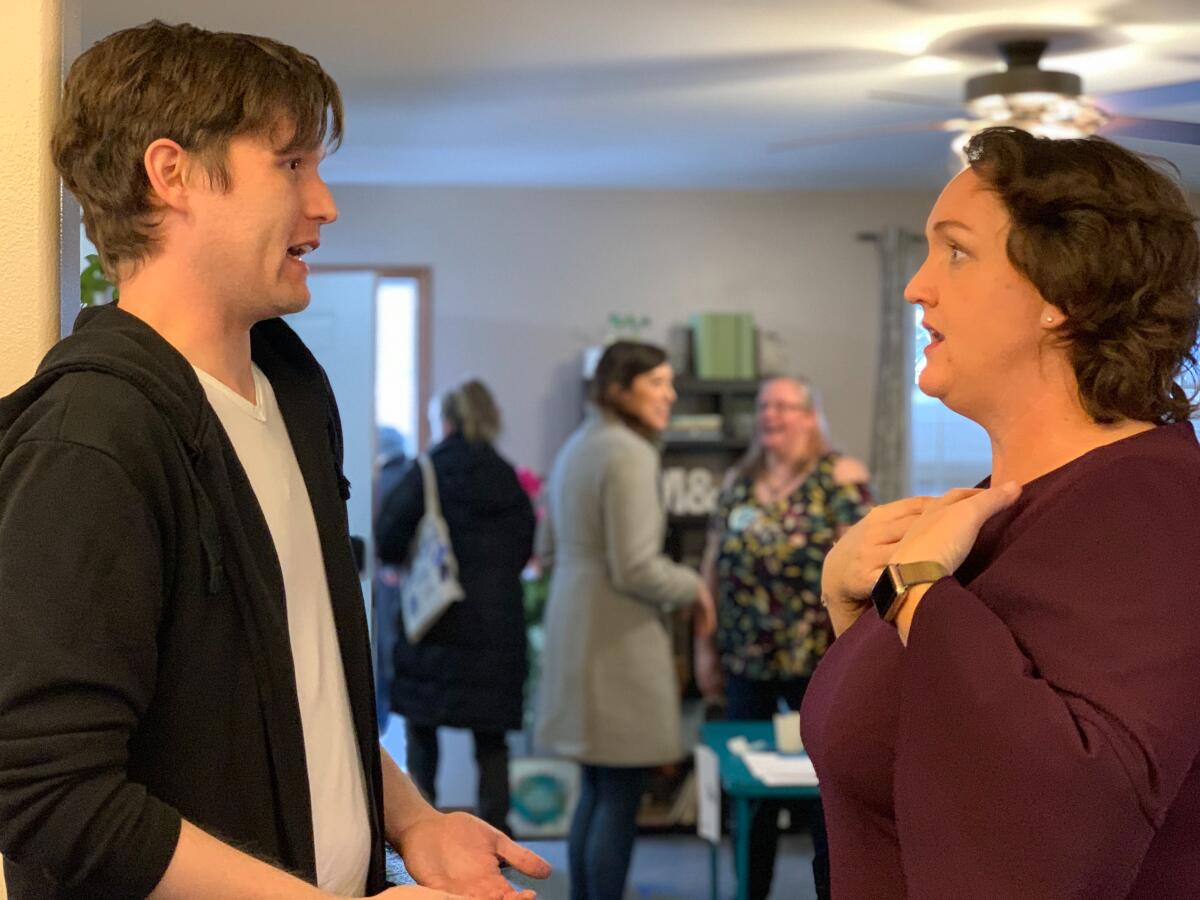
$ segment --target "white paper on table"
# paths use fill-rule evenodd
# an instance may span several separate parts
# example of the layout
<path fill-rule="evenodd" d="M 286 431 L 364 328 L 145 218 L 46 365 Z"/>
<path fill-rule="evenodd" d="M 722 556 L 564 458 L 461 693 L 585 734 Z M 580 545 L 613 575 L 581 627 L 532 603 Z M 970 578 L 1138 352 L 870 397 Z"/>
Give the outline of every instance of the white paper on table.
<path fill-rule="evenodd" d="M 714 844 L 719 844 L 721 840 L 721 789 L 719 773 L 719 761 L 717 753 L 711 747 L 701 744 L 694 748 L 695 779 L 698 796 L 697 832 L 700 837 Z"/>
<path fill-rule="evenodd" d="M 772 751 L 752 751 L 744 754 L 743 759 L 750 773 L 766 786 L 816 786 L 818 782 L 817 774 L 808 754 L 782 755 Z"/>

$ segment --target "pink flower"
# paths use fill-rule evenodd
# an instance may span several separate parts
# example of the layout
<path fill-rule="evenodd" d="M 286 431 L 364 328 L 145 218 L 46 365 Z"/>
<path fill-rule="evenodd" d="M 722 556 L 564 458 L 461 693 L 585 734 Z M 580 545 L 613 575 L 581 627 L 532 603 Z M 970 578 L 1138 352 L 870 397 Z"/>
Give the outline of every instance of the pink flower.
<path fill-rule="evenodd" d="M 544 485 L 544 479 L 528 467 L 519 466 L 515 469 L 520 487 L 527 493 L 534 508 L 536 517 L 539 521 L 544 517 L 545 511 L 540 502 Z"/>
<path fill-rule="evenodd" d="M 527 467 L 519 466 L 515 469 L 520 486 L 535 504 L 540 497 L 544 484 L 544 480 L 536 473 Z"/>

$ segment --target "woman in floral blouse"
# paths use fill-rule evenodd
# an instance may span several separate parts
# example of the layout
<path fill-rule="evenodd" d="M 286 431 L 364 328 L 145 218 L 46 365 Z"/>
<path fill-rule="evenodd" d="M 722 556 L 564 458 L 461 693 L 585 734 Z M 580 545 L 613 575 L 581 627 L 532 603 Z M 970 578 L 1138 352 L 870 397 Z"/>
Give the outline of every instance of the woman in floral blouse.
<path fill-rule="evenodd" d="M 696 641 L 697 680 L 706 697 L 726 693 L 728 719 L 768 720 L 782 705 L 798 711 L 808 680 L 833 636 L 820 596 L 821 566 L 834 541 L 865 514 L 870 506 L 867 471 L 861 462 L 832 451 L 814 389 L 803 379 L 779 377 L 763 382 L 757 401 L 755 442 L 744 458 L 728 472 L 711 526 L 703 572 L 717 601 L 718 623 L 715 639 Z M 769 895 L 778 838 L 778 805 L 761 804 L 752 823 L 748 894 L 751 900 L 763 900 Z M 823 819 L 818 802 L 811 811 L 814 846 L 814 880 L 819 898 L 828 898 L 828 862 Z"/>

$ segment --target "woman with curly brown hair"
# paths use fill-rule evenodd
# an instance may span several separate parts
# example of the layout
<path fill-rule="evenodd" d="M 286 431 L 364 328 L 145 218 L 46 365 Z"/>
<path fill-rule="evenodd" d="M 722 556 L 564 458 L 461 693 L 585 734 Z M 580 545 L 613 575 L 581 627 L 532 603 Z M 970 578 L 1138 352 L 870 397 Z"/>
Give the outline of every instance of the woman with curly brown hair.
<path fill-rule="evenodd" d="M 928 221 L 929 256 L 906 290 L 932 337 L 919 387 L 985 428 L 992 442 L 992 473 L 985 487 L 880 506 L 848 532 L 827 558 L 821 589 L 838 637 L 815 674 L 803 706 L 804 737 L 820 775 L 830 842 L 833 894 L 841 898 L 1179 898 L 1200 896 L 1200 527 L 1200 454 L 1180 373 L 1192 365 L 1197 332 L 1200 246 L 1186 198 L 1173 181 L 1138 156 L 1102 139 L 1050 142 L 1012 129 L 988 129 L 968 144 L 969 166 L 944 189 Z"/>

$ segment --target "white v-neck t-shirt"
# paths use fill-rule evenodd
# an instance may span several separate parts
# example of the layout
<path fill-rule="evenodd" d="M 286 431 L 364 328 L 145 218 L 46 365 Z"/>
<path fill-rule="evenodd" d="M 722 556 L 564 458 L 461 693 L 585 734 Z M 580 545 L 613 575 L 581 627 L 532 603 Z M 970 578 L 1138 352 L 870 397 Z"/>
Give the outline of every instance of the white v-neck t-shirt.
<path fill-rule="evenodd" d="M 253 404 L 202 370 L 194 369 L 246 472 L 270 531 L 283 574 L 289 633 L 302 723 L 311 801 L 318 887 L 343 897 L 364 895 L 371 848 L 365 781 L 357 744 L 322 552 L 310 498 L 271 384 L 257 366 L 252 366 L 257 402 Z"/>

